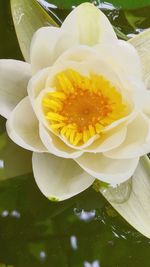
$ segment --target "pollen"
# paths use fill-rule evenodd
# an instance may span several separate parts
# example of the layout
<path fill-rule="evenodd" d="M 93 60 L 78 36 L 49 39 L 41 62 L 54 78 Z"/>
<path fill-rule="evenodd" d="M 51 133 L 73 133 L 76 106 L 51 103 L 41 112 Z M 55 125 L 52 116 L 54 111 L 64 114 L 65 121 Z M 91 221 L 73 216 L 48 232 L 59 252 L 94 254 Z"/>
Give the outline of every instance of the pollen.
<path fill-rule="evenodd" d="M 55 76 L 54 85 L 55 91 L 46 93 L 42 100 L 42 106 L 45 117 L 48 122 L 50 128 L 57 134 L 68 140 L 67 141 L 71 144 L 75 146 L 79 146 L 84 144 L 91 138 L 96 135 L 100 135 L 104 128 L 108 126 L 115 121 L 120 119 L 127 115 L 129 112 L 128 106 L 125 102 L 119 90 L 115 87 L 107 80 L 103 76 L 94 74 L 91 73 L 88 77 L 82 75 L 76 71 L 71 69 L 68 69 L 64 71 L 59 73 Z"/>

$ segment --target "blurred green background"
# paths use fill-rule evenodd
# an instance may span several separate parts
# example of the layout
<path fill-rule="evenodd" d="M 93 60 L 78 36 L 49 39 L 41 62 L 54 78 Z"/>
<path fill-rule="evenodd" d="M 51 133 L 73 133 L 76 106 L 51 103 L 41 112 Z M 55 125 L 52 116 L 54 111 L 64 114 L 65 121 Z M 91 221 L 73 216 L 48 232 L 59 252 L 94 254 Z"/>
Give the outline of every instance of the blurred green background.
<path fill-rule="evenodd" d="M 150 241 L 137 232 L 131 227 L 116 213 L 102 196 L 91 188 L 87 190 L 83 193 L 69 200 L 59 203 L 51 203 L 41 194 L 36 185 L 32 174 L 0 182 L 0 264 L 12 265 L 16 267 L 88 267 L 149 267 Z M 103 10 L 110 20 L 112 24 L 129 38 L 142 31 L 150 26 L 150 0 L 125 0 L 112 0 L 111 2 L 97 1 L 92 2 Z M 18 44 L 12 21 L 9 2 L 8 0 L 1 0 L 0 5 L 0 58 L 6 58 L 23 59 Z M 60 24 L 73 7 L 84 1 L 79 0 L 49 1 L 38 0 L 50 15 Z M 1 117 L 0 124 L 0 133 L 5 132 L 5 121 Z M 3 160 L 3 154 L 0 152 L 0 160 Z"/>

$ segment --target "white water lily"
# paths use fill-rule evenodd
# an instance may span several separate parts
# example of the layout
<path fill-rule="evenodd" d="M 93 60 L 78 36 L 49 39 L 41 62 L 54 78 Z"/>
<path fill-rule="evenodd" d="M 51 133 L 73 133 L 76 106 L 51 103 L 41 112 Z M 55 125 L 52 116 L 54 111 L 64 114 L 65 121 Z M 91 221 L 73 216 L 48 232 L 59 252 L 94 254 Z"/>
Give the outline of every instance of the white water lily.
<path fill-rule="evenodd" d="M 116 35 L 110 23 L 103 13 L 91 4 L 84 3 L 71 12 L 60 28 L 50 27 L 43 27 L 36 32 L 32 40 L 30 54 L 31 64 L 13 60 L 0 60 L 0 114 L 7 118 L 7 131 L 10 138 L 18 145 L 33 152 L 33 170 L 36 182 L 43 194 L 50 199 L 63 200 L 79 193 L 87 188 L 97 179 L 112 184 L 119 184 L 129 179 L 133 174 L 138 164 L 140 157 L 150 151 L 150 94 L 142 80 L 142 66 L 137 52 L 131 44 L 117 39 Z"/>

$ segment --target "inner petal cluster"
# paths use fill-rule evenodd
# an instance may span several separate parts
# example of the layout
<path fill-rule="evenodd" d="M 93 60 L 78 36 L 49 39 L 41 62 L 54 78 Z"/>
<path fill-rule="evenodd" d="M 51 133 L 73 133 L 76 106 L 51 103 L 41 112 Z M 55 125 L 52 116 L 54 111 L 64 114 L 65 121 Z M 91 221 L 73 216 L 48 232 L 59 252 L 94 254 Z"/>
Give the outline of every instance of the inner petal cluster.
<path fill-rule="evenodd" d="M 102 130 L 113 122 L 127 115 L 129 111 L 127 105 L 123 99 L 121 93 L 107 80 L 103 76 L 94 74 L 91 73 L 89 77 L 82 75 L 76 71 L 71 69 L 66 70 L 61 72 L 56 75 L 54 81 L 54 85 L 55 91 L 46 93 L 42 100 L 42 106 L 44 114 L 48 122 L 51 129 L 58 134 L 66 138 L 72 145 L 77 146 L 81 145 L 85 143 L 92 137 L 97 134 L 100 134 Z"/>

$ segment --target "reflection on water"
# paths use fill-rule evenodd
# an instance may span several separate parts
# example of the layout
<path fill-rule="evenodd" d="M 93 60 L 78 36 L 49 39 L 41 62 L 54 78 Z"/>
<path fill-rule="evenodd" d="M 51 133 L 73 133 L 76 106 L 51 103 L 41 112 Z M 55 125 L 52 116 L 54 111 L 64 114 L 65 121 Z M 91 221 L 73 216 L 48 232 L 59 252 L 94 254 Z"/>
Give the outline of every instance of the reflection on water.
<path fill-rule="evenodd" d="M 147 260 L 149 256 L 150 245 L 150 241 L 137 232 L 124 221 L 111 207 L 100 194 L 90 189 L 79 195 L 69 200 L 59 203 L 51 203 L 40 193 L 36 185 L 32 176 L 23 176 L 9 180 L 0 182 L 0 262 L 7 264 L 12 264 L 16 267 L 38 267 L 42 266 L 47 267 L 81 267 L 88 266 L 93 267 L 142 267 L 140 266 L 149 267 L 149 263 Z M 136 265 L 133 266 L 134 261 Z"/>
<path fill-rule="evenodd" d="M 100 267 L 100 265 L 99 261 L 95 261 L 92 263 L 86 262 L 85 260 L 84 265 L 84 267 Z"/>
<path fill-rule="evenodd" d="M 69 200 L 59 203 L 52 203 L 45 198 L 39 191 L 33 179 L 32 175 L 28 175 L 1 182 L 0 185 L 0 263 L 3 263 L 5 267 L 11 266 L 18 267 L 108 267 L 150 267 L 149 261 L 150 241 L 132 228 L 119 216 L 100 194 L 91 189 Z M 123 10 L 117 9 L 109 3 L 99 4 L 100 0 L 94 2 L 101 7 L 115 26 L 129 36 L 136 34 L 150 26 L 150 17 L 149 19 L 150 7 L 139 10 Z M 4 40 L 0 44 L 0 58 L 6 57 L 22 59 L 16 39 L 10 15 L 9 1 L 0 1 L 0 20 L 1 24 L 0 33 Z M 48 4 L 44 7 L 51 12 L 60 24 L 69 12 L 69 10 L 58 9 L 55 5 Z M 1 117 L 0 124 L 0 132 L 1 138 L 4 131 L 5 122 Z M 4 154 L 0 154 L 0 163 L 3 168 Z M 15 147 L 13 154 L 17 151 Z"/>
<path fill-rule="evenodd" d="M 79 210 L 75 208 L 74 210 L 74 214 L 82 221 L 83 220 L 84 221 L 88 221 L 86 222 L 93 220 L 94 219 L 96 214 L 96 210 L 87 211 L 83 210 Z"/>
<path fill-rule="evenodd" d="M 77 237 L 75 236 L 71 236 L 70 239 L 70 243 L 73 250 L 77 250 L 78 249 L 77 242 Z"/>

